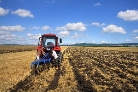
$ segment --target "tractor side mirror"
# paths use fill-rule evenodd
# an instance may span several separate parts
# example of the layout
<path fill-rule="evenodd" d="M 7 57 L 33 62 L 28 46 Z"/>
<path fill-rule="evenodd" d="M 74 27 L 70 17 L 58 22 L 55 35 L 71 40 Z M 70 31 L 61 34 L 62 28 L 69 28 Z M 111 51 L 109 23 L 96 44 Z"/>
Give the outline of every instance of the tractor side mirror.
<path fill-rule="evenodd" d="M 60 37 L 60 43 L 62 43 L 62 39 Z"/>

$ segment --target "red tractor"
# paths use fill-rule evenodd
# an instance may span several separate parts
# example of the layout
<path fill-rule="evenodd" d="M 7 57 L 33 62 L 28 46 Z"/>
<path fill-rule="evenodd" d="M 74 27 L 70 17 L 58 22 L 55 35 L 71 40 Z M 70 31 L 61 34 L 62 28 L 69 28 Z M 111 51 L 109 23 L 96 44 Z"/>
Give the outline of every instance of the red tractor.
<path fill-rule="evenodd" d="M 61 47 L 59 45 L 58 40 L 59 40 L 60 43 L 62 43 L 62 39 L 58 39 L 59 38 L 54 34 L 48 33 L 50 34 L 44 34 L 40 36 L 42 37 L 39 37 L 39 40 L 38 45 L 36 49 L 37 51 L 37 56 L 40 58 L 35 57 L 37 58 L 34 60 L 35 61 L 31 63 L 31 68 L 33 73 L 35 72 L 39 73 L 43 69 L 49 68 L 50 63 L 51 64 L 54 65 L 54 61 L 53 61 L 51 49 L 53 49 L 56 53 L 58 56 L 58 66 L 59 68 L 60 64 L 62 61 L 63 55 L 62 57 Z"/>

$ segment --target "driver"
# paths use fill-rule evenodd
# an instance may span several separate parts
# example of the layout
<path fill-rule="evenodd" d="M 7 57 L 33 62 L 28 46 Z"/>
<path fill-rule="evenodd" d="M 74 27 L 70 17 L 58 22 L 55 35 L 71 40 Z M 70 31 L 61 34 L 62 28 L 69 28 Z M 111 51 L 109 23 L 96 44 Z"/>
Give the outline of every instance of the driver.
<path fill-rule="evenodd" d="M 55 68 L 58 69 L 59 67 L 58 60 L 58 56 L 55 50 L 54 51 L 54 47 L 51 47 L 49 48 L 52 55 L 53 60 L 54 58 L 55 64 Z M 42 51 L 43 53 L 44 55 L 48 49 L 48 48 L 43 47 Z"/>

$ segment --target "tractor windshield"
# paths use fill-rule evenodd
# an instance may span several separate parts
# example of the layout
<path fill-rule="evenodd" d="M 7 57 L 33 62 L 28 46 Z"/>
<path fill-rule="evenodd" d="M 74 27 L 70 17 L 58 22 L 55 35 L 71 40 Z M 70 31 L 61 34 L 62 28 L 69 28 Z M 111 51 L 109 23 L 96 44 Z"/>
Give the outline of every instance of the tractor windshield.
<path fill-rule="evenodd" d="M 44 47 L 48 47 L 55 46 L 55 37 L 43 37 L 42 40 L 43 38 L 42 46 Z"/>

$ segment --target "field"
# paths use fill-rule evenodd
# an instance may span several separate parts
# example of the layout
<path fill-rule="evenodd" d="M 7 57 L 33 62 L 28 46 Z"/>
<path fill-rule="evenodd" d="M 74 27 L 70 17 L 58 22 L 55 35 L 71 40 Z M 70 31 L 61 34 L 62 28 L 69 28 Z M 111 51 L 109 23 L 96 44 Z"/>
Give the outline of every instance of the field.
<path fill-rule="evenodd" d="M 62 65 L 60 70 L 55 70 L 54 68 L 50 68 L 50 70 L 46 70 L 42 71 L 39 75 L 31 75 L 30 72 L 30 63 L 34 60 L 35 56 L 35 50 L 22 52 L 10 53 L 0 54 L 0 91 L 3 92 L 7 91 L 12 92 L 21 92 L 25 91 L 30 92 L 99 92 L 103 91 L 112 92 L 137 92 L 138 90 L 138 48 L 130 47 L 116 47 L 118 48 L 112 47 L 104 47 L 62 47 L 62 50 L 64 58 L 62 64 L 61 62 Z"/>
<path fill-rule="evenodd" d="M 36 46 L 31 46 L 17 45 L 18 46 L 13 45 L 9 45 L 5 46 L 6 45 L 0 45 L 0 54 L 9 53 L 21 52 L 26 51 L 30 51 L 34 50 Z"/>

